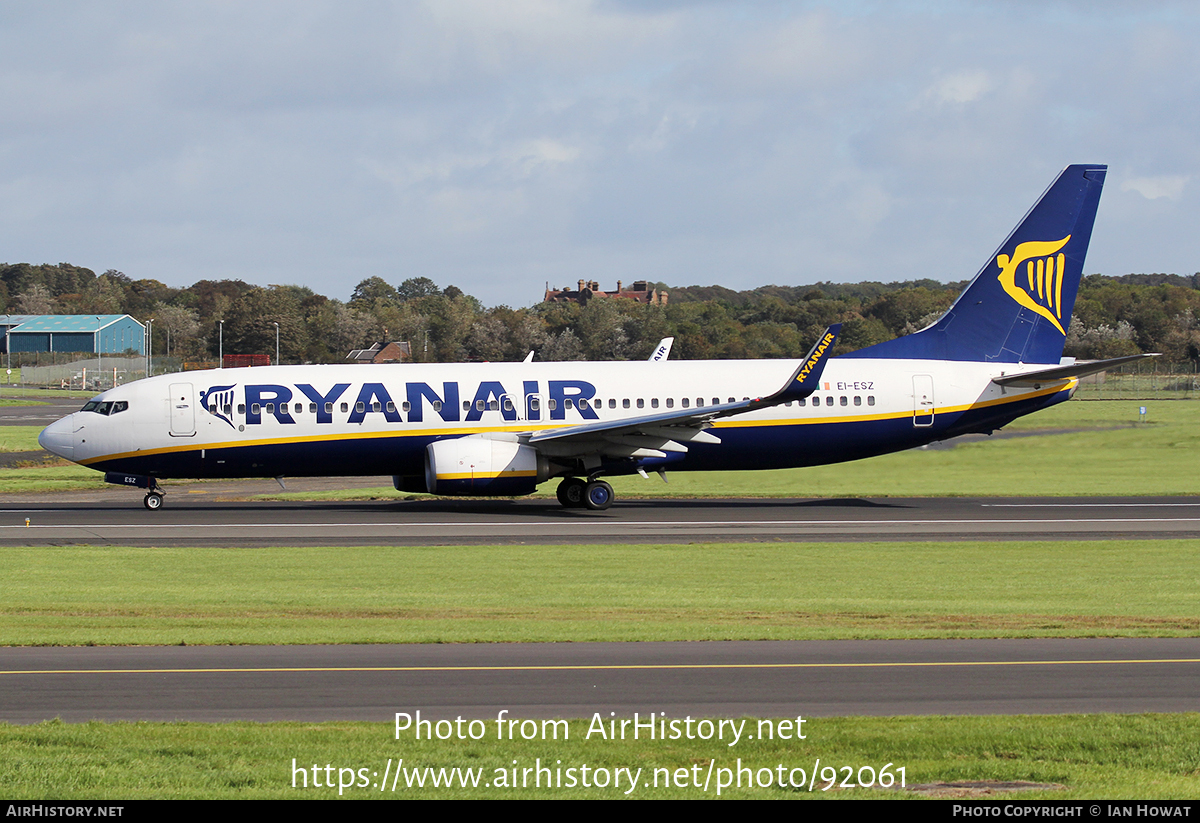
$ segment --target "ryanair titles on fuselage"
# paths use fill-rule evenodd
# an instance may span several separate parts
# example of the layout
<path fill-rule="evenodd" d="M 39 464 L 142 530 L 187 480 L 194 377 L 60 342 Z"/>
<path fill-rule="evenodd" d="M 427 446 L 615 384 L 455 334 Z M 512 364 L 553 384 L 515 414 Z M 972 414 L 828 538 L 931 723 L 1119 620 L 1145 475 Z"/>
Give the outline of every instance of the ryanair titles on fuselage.
<path fill-rule="evenodd" d="M 292 403 L 299 402 L 315 406 L 315 423 L 333 425 L 335 412 L 349 424 L 362 424 L 370 414 L 379 414 L 389 423 L 417 423 L 438 419 L 445 422 L 472 422 L 481 420 L 485 411 L 499 411 L 505 421 L 567 420 L 568 410 L 574 410 L 585 420 L 600 419 L 590 403 L 597 393 L 594 384 L 580 380 L 521 380 L 520 393 L 515 393 L 499 381 L 462 384 L 454 380 L 432 385 L 424 382 L 405 382 L 397 398 L 383 382 L 363 382 L 355 390 L 350 382 L 337 382 L 325 391 L 310 383 L 280 384 L 265 383 L 247 384 L 241 387 L 241 402 L 234 406 L 239 387 L 235 384 L 213 386 L 200 392 L 201 406 L 233 427 L 238 418 L 248 426 L 263 424 L 264 417 L 273 417 L 280 425 L 296 424 Z"/>

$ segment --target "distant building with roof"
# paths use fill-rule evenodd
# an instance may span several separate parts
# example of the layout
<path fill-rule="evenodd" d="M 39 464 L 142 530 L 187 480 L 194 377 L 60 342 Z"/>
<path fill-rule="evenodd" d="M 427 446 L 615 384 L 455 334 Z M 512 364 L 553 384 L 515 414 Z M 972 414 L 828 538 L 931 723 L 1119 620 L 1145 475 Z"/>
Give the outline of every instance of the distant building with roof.
<path fill-rule="evenodd" d="M 145 354 L 145 326 L 126 314 L 122 315 L 44 315 L 32 316 L 6 315 L 0 316 L 0 325 L 3 329 L 5 350 L 10 353 L 63 352 L 105 354 L 135 353 Z"/>
<path fill-rule="evenodd" d="M 547 285 L 543 302 L 574 302 L 585 304 L 594 297 L 614 297 L 634 300 L 641 303 L 656 305 L 667 305 L 668 292 L 660 292 L 646 281 L 634 281 L 627 289 L 623 287 L 622 281 L 618 280 L 615 292 L 605 292 L 600 289 L 598 281 L 587 281 L 580 279 L 576 290 L 551 288 Z"/>
<path fill-rule="evenodd" d="M 411 349 L 409 341 L 395 341 L 385 345 L 381 342 L 377 342 L 371 348 L 352 350 L 346 359 L 362 363 L 390 363 L 411 361 Z"/>

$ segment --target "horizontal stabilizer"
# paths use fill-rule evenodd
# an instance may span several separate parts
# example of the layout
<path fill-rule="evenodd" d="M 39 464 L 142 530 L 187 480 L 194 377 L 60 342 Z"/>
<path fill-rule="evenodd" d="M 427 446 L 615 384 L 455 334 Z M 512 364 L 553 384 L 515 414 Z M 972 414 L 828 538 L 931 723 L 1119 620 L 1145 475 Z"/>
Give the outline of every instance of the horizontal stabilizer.
<path fill-rule="evenodd" d="M 993 378 L 992 383 L 1003 386 L 1028 387 L 1039 388 L 1045 384 L 1063 380 L 1075 379 L 1088 375 L 1099 373 L 1124 364 L 1161 355 L 1160 354 L 1142 354 L 1097 361 L 1081 361 L 1073 364 L 1019 374 L 1002 376 Z"/>

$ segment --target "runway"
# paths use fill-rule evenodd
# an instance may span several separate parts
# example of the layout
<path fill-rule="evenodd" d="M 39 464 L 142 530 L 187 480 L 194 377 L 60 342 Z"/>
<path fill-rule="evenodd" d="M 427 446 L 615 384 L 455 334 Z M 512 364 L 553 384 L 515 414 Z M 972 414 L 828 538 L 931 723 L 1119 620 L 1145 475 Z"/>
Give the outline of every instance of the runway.
<path fill-rule="evenodd" d="M 210 503 L 211 495 L 172 494 L 165 508 L 154 513 L 143 510 L 136 490 L 105 491 L 101 502 L 73 502 L 61 499 L 29 498 L 0 507 L 0 545 L 264 546 L 438 545 L 528 543 L 670 543 L 708 541 L 836 541 L 1013 539 L 1200 538 L 1200 498 L 920 498 L 797 500 L 623 500 L 607 511 L 565 510 L 552 500 L 411 500 L 333 503 Z"/>
<path fill-rule="evenodd" d="M 992 714 L 1197 711 L 1200 707 L 1200 638 L 1176 639 L 1092 639 L 412 645 L 408 646 L 41 648 L 0 648 L 0 722 L 29 723 L 57 717 L 63 720 L 323 721 L 350 720 L 392 722 L 395 713 L 421 711 L 423 718 L 494 718 L 504 709 L 510 718 L 582 717 L 663 713 L 670 717 L 814 717 L 844 715 Z"/>
<path fill-rule="evenodd" d="M 0 406 L 0 426 L 36 426 L 43 427 L 81 408 L 87 400 L 81 398 L 55 397 L 48 392 L 46 397 L 31 397 L 26 399 L 34 401 L 32 405 L 18 406 Z M 0 388 L 0 396 L 4 396 L 4 391 Z"/>
<path fill-rule="evenodd" d="M 673 717 L 802 716 L 1200 711 L 1200 639 L 1150 639 L 621 643 L 282 647 L 0 648 L 0 722 L 28 723 L 58 717 L 66 720 L 325 721 L 348 719 L 390 723 L 395 713 L 422 710 L 422 717 L 492 719 L 504 709 L 510 718 L 586 717 L 658 712 Z M 115 488 L 94 492 L 6 499 L 0 511 L 0 544 L 7 546 L 76 544 L 152 546 L 408 546 L 501 543 L 679 543 L 707 541 L 863 541 L 1200 537 L 1200 498 L 952 498 L 793 500 L 623 500 L 605 512 L 565 510 L 552 500 L 406 500 L 333 503 L 221 502 L 231 487 L 198 483 L 172 493 L 164 510 L 147 512 L 135 490 Z"/>

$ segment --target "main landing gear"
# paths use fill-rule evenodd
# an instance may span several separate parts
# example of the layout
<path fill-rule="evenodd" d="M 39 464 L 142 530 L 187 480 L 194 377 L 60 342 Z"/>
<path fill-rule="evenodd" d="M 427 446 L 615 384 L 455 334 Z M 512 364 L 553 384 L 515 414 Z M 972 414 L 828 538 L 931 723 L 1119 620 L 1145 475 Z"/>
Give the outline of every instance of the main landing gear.
<path fill-rule="evenodd" d="M 567 508 L 586 508 L 592 510 L 605 510 L 611 506 L 615 496 L 611 485 L 602 480 L 596 479 L 588 481 L 573 477 L 567 477 L 559 485 L 556 493 L 560 504 Z"/>

